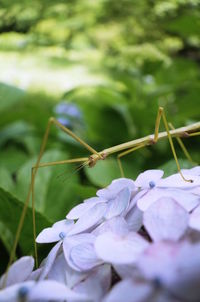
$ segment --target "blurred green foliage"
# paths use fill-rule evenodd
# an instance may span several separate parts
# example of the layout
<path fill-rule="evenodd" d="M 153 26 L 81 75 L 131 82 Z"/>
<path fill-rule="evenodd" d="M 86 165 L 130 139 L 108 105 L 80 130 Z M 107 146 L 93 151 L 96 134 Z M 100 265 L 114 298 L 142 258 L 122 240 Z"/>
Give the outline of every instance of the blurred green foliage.
<path fill-rule="evenodd" d="M 0 236 L 2 248 L 1 256 L 5 259 L 11 245 L 19 216 L 19 209 L 26 198 L 30 177 L 31 166 L 35 163 L 49 117 L 59 115 L 55 112 L 57 103 L 64 102 L 75 105 L 81 116 L 81 120 L 76 118 L 68 121 L 72 130 L 93 147 L 99 150 L 153 133 L 158 105 L 164 106 L 169 120 L 176 127 L 198 121 L 200 116 L 200 68 L 200 0 L 123 0 L 119 1 L 111 0 L 78 0 L 68 1 L 36 0 L 32 2 L 25 0 L 0 0 L 0 118 L 0 208 Z M 58 219 L 62 219 L 72 206 L 84 199 L 94 195 L 97 188 L 106 185 L 113 179 L 121 176 L 114 157 L 98 163 L 93 169 L 81 169 L 74 165 L 43 168 L 38 172 L 35 189 L 38 231 Z M 167 173 L 174 172 L 174 162 L 166 164 L 172 157 L 168 142 L 164 141 L 154 146 L 138 151 L 123 158 L 122 161 L 126 176 L 135 178 L 137 174 L 145 169 L 162 167 Z M 90 155 L 79 144 L 54 127 L 51 130 L 47 148 L 42 161 L 52 161 Z M 18 255 L 32 250 L 31 237 L 32 229 L 30 221 L 25 226 L 26 232 L 19 243 Z M 199 142 L 198 137 L 184 141 L 194 160 L 199 161 Z M 178 157 L 183 157 L 182 152 L 177 148 Z M 30 239 L 25 243 L 23 239 L 25 235 Z M 188 167 L 188 162 L 182 161 L 183 166 Z"/>

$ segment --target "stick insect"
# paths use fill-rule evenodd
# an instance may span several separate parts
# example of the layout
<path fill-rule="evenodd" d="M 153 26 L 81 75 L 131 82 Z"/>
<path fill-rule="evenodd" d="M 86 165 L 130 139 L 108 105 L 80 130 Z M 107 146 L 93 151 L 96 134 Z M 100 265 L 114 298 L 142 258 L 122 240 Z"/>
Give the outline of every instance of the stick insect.
<path fill-rule="evenodd" d="M 69 129 L 59 122 L 53 117 L 49 119 L 42 143 L 36 163 L 32 168 L 31 175 L 31 181 L 27 196 L 17 229 L 13 247 L 10 256 L 7 271 L 14 259 L 17 246 L 28 206 L 31 199 L 32 199 L 33 231 L 36 266 L 38 266 L 37 246 L 35 241 L 36 235 L 36 229 L 34 203 L 34 186 L 36 174 L 39 168 L 50 166 L 61 165 L 71 163 L 81 163 L 81 166 L 85 166 L 94 167 L 99 160 L 104 160 L 110 155 L 118 152 L 117 159 L 120 171 L 122 177 L 124 177 L 124 173 L 121 161 L 122 157 L 136 150 L 155 144 L 161 139 L 168 138 L 177 167 L 177 169 L 184 181 L 189 182 L 193 181 L 190 179 L 186 179 L 182 173 L 179 162 L 177 157 L 172 138 L 175 137 L 182 149 L 186 157 L 191 161 L 192 160 L 183 143 L 182 142 L 181 138 L 195 136 L 200 134 L 200 121 L 191 125 L 175 129 L 171 124 L 168 124 L 163 107 L 159 107 L 155 124 L 155 129 L 153 134 L 108 148 L 99 152 L 90 146 Z M 40 162 L 45 149 L 49 134 L 52 125 L 56 126 L 65 133 L 70 136 L 78 142 L 90 152 L 89 157 L 76 158 L 53 162 L 43 163 Z M 165 128 L 165 132 L 159 132 L 161 120 L 162 120 Z"/>

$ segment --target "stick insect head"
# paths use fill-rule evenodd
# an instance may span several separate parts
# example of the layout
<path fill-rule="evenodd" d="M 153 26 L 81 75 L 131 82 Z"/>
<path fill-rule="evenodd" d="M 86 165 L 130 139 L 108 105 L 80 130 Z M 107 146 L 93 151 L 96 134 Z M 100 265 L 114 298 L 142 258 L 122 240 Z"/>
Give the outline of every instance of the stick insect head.
<path fill-rule="evenodd" d="M 90 166 L 88 167 L 94 167 L 96 164 L 98 160 L 104 160 L 107 156 L 107 154 L 105 153 L 96 153 L 98 154 L 93 154 L 89 157 L 88 161 L 89 161 L 88 165 Z"/>

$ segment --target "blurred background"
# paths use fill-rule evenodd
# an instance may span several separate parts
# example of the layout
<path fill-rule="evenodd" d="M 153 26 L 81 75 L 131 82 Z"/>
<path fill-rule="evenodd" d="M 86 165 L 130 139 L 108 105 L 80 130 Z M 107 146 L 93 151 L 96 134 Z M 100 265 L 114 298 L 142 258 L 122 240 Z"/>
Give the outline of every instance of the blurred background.
<path fill-rule="evenodd" d="M 98 151 L 108 147 L 153 133 L 158 106 L 164 106 L 169 121 L 177 128 L 200 120 L 200 0 L 94 0 L 33 0 L 0 0 L 0 188 L 0 248 L 1 259 L 6 260 L 10 251 L 22 207 L 27 193 L 30 180 L 31 167 L 36 161 L 49 116 L 54 116 Z M 35 195 L 37 214 L 37 231 L 59 219 L 63 219 L 68 210 L 84 199 L 93 196 L 98 188 L 108 185 L 112 179 L 120 177 L 120 173 L 115 156 L 97 164 L 93 169 L 80 169 L 75 165 L 69 165 L 40 169 L 36 179 Z M 122 162 L 126 177 L 136 178 L 137 174 L 148 168 L 163 168 L 167 175 L 176 170 L 167 139 L 155 145 L 133 153 L 123 158 Z M 88 156 L 88 152 L 76 142 L 56 128 L 52 127 L 44 156 L 42 161 L 46 162 L 77 157 Z M 31 209 L 29 209 L 20 242 L 17 251 L 17 256 L 32 252 L 32 234 Z M 183 140 L 194 161 L 199 162 L 199 137 Z M 182 167 L 191 167 L 179 147 L 176 148 Z"/>

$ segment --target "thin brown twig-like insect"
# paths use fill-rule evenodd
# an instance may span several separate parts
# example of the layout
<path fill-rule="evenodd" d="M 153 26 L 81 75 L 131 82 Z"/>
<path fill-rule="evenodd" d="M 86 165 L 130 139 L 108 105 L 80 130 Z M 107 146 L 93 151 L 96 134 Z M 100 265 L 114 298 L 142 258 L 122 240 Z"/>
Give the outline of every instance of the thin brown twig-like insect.
<path fill-rule="evenodd" d="M 124 156 L 138 149 L 155 144 L 159 140 L 166 138 L 168 138 L 178 171 L 185 182 L 192 182 L 192 179 L 186 179 L 182 173 L 181 170 L 173 143 L 172 137 L 176 138 L 188 160 L 192 161 L 192 160 L 181 140 L 182 138 L 199 135 L 200 133 L 200 122 L 187 126 L 175 129 L 171 124 L 168 124 L 163 108 L 159 107 L 155 125 L 155 129 L 153 134 L 108 148 L 98 152 L 90 146 L 69 129 L 64 126 L 52 117 L 49 119 L 42 143 L 38 158 L 36 164 L 32 167 L 31 176 L 31 181 L 28 193 L 19 222 L 12 250 L 10 256 L 6 273 L 14 259 L 15 254 L 20 235 L 23 225 L 27 209 L 30 199 L 32 199 L 33 231 L 36 266 L 38 266 L 38 261 L 36 241 L 35 207 L 34 202 L 34 185 L 36 174 L 39 168 L 50 166 L 61 165 L 71 163 L 82 163 L 79 169 L 85 166 L 94 167 L 99 160 L 103 160 L 112 154 L 119 152 L 117 159 L 121 175 L 124 176 L 124 173 L 120 159 Z M 88 150 L 92 154 L 88 157 L 77 158 L 45 163 L 40 163 L 43 154 L 45 149 L 49 134 L 50 129 L 53 124 L 73 138 Z M 161 120 L 162 118 L 166 131 L 160 133 L 159 130 Z M 169 130 L 169 125 L 170 127 L 173 130 Z M 6 284 L 6 277 L 5 282 Z"/>

